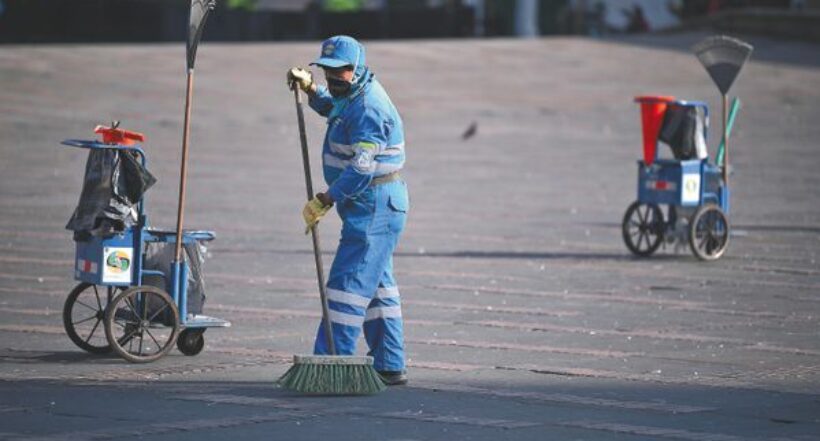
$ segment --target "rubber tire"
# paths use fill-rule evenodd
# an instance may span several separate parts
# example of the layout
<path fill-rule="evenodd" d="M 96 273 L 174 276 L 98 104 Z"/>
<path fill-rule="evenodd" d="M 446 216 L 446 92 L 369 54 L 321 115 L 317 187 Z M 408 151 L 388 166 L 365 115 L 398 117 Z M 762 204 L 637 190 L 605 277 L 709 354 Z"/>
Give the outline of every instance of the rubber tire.
<path fill-rule="evenodd" d="M 112 301 L 106 310 L 105 327 L 106 335 L 113 350 L 124 359 L 133 363 L 143 363 L 152 362 L 166 355 L 173 347 L 179 335 L 180 323 L 179 314 L 177 306 L 166 292 L 156 287 L 147 285 L 143 285 L 129 288 L 116 296 Z M 127 297 L 134 292 L 149 292 L 158 295 L 166 304 L 170 306 L 173 318 L 172 333 L 164 347 L 158 352 L 149 356 L 140 356 L 130 353 L 122 347 L 114 335 L 114 322 L 117 306 L 123 298 Z"/>
<path fill-rule="evenodd" d="M 699 207 L 693 215 L 690 224 L 689 238 L 690 240 L 690 247 L 694 255 L 699 259 L 705 261 L 713 261 L 722 257 L 728 247 L 730 235 L 729 233 L 730 229 L 728 219 L 723 211 L 716 204 L 707 204 Z M 697 244 L 697 236 L 698 224 L 702 218 L 711 213 L 715 213 L 721 219 L 725 226 L 725 229 L 719 240 L 723 241 L 720 247 L 715 250 L 710 254 L 705 250 L 700 249 Z"/>
<path fill-rule="evenodd" d="M 664 239 L 664 229 L 662 228 L 665 224 L 663 213 L 659 206 L 653 203 L 644 204 L 639 201 L 634 201 L 627 209 L 624 215 L 622 223 L 622 237 L 625 244 L 630 251 L 635 255 L 641 257 L 647 257 L 653 254 L 662 244 Z M 629 229 L 630 224 L 633 213 L 642 205 L 648 206 L 652 211 L 659 224 L 658 229 L 660 230 L 655 232 L 657 236 L 654 243 L 650 243 L 646 249 L 640 249 L 640 239 L 638 244 L 634 244 Z"/>
<path fill-rule="evenodd" d="M 65 331 L 68 336 L 75 345 L 89 353 L 96 354 L 107 354 L 113 352 L 110 344 L 103 346 L 96 346 L 88 343 L 78 335 L 72 322 L 72 310 L 78 297 L 87 289 L 95 285 L 85 282 L 77 284 L 69 294 L 64 304 L 62 317 Z M 98 320 L 104 322 L 105 309 L 99 311 Z M 104 333 L 104 328 L 99 331 Z M 91 332 L 97 332 L 95 329 Z"/>
<path fill-rule="evenodd" d="M 193 328 L 191 329 L 184 329 L 179 336 L 176 343 L 178 348 L 181 353 L 187 356 L 196 356 L 204 349 L 204 329 L 199 329 Z"/>

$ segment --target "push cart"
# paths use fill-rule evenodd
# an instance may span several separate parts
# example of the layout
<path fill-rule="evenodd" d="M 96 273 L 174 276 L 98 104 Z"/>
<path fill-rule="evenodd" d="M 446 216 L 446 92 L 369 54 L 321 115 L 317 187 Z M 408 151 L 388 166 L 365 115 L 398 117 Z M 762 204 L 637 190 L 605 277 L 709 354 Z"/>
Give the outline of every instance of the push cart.
<path fill-rule="evenodd" d="M 68 296 L 63 311 L 64 327 L 71 340 L 79 347 L 91 353 L 115 352 L 130 362 L 151 362 L 166 355 L 175 344 L 184 355 L 197 355 L 204 348 L 204 332 L 210 327 L 230 327 L 229 321 L 201 315 L 201 301 L 195 311 L 188 311 L 193 284 L 202 289 L 197 251 L 200 244 L 214 239 L 214 232 L 183 230 L 194 69 L 197 49 L 207 17 L 216 5 L 216 0 L 190 0 L 188 35 L 186 47 L 187 77 L 176 229 L 169 232 L 150 228 L 144 209 L 144 190 L 148 188 L 145 152 L 138 143 L 145 141 L 143 135 L 118 128 L 118 122 L 108 127 L 98 126 L 95 132 L 102 135 L 102 142 L 94 140 L 65 140 L 63 144 L 90 150 L 85 182 L 99 182 L 82 190 L 81 203 L 68 225 L 75 231 L 76 250 L 75 277 L 80 282 Z M 167 262 L 146 267 L 149 254 L 158 249 Z M 92 201 L 84 206 L 83 200 Z"/>
<path fill-rule="evenodd" d="M 658 159 L 657 140 L 650 139 L 650 143 L 644 145 L 644 159 L 638 161 L 638 199 L 629 206 L 625 213 L 622 224 L 623 240 L 630 251 L 639 256 L 651 256 L 665 241 L 669 243 L 688 243 L 693 253 L 702 260 L 714 260 L 720 258 L 728 247 L 730 227 L 727 216 L 729 208 L 729 184 L 723 181 L 721 168 L 709 162 L 708 157 L 687 159 Z M 657 131 L 668 108 L 674 108 L 683 114 L 700 114 L 708 122 L 708 104 L 701 102 L 675 100 L 671 97 L 636 97 L 642 108 L 644 130 Z M 706 124 L 704 124 L 702 137 L 706 138 Z M 661 209 L 662 205 L 667 207 L 666 213 Z"/>
<path fill-rule="evenodd" d="M 722 138 L 714 162 L 710 161 L 706 148 L 709 120 L 709 109 L 705 102 L 679 100 L 668 96 L 641 96 L 634 100 L 640 104 L 643 135 L 643 159 L 638 161 L 638 180 L 637 199 L 627 209 L 622 220 L 622 235 L 627 248 L 637 256 L 651 256 L 665 243 L 687 244 L 695 256 L 702 260 L 711 261 L 719 259 L 726 251 L 730 239 L 729 207 L 729 137 L 740 103 L 736 97 L 729 111 L 727 94 L 742 67 L 752 52 L 752 47 L 744 42 L 727 36 L 714 36 L 705 39 L 694 46 L 693 51 L 704 66 L 721 93 L 723 108 L 722 118 L 723 128 Z M 660 159 L 658 153 L 659 138 L 673 151 L 673 158 Z"/>
<path fill-rule="evenodd" d="M 155 245 L 174 245 L 176 232 L 150 228 L 145 210 L 145 199 L 143 195 L 136 203 L 136 222 L 120 231 L 110 234 L 92 236 L 76 242 L 74 278 L 80 282 L 68 295 L 63 310 L 64 327 L 70 339 L 79 347 L 91 353 L 102 354 L 113 351 L 130 362 L 151 362 L 167 354 L 175 344 L 184 355 L 200 354 L 204 346 L 204 332 L 210 327 L 230 327 L 229 321 L 187 311 L 192 266 L 198 271 L 198 263 L 193 254 L 175 271 L 173 267 L 153 269 L 146 268 L 146 250 Z M 144 139 L 143 135 L 115 128 L 98 127 L 97 132 L 103 132 L 104 141 L 67 139 L 61 144 L 86 149 L 108 149 L 129 152 L 144 168 L 148 160 L 142 146 L 131 141 Z M 215 239 L 212 231 L 186 231 L 181 236 L 186 250 Z M 149 278 L 161 283 L 148 283 Z"/>

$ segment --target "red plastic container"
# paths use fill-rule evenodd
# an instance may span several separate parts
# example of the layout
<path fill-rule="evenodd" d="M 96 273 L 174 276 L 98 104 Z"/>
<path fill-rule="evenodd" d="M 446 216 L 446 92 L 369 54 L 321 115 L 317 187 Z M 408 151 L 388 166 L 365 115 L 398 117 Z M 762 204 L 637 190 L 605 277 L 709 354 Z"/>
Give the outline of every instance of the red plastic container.
<path fill-rule="evenodd" d="M 108 144 L 116 144 L 130 146 L 140 142 L 140 143 L 145 141 L 145 137 L 143 134 L 122 129 L 108 127 L 106 126 L 99 125 L 95 127 L 94 132 L 102 135 L 103 143 Z"/>
<path fill-rule="evenodd" d="M 635 98 L 635 102 L 640 103 L 641 109 L 641 117 L 643 137 L 643 144 L 644 162 L 647 166 L 652 164 L 655 161 L 657 153 L 657 141 L 659 132 L 665 112 L 669 103 L 675 101 L 675 97 L 669 96 L 640 96 Z"/>

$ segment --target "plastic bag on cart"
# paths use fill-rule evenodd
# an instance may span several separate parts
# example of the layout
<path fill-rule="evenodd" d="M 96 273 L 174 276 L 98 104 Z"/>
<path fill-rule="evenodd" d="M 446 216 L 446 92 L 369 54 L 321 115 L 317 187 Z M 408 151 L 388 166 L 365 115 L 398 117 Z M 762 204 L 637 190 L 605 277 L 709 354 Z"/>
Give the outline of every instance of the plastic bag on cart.
<path fill-rule="evenodd" d="M 668 106 L 664 116 L 658 139 L 666 144 L 671 148 L 674 158 L 679 160 L 702 159 L 708 156 L 705 139 L 705 117 L 698 107 L 673 105 Z"/>
<path fill-rule="evenodd" d="M 136 222 L 135 204 L 139 202 L 143 195 L 157 180 L 146 170 L 133 154 L 125 150 L 107 149 L 90 149 L 87 161 L 83 186 L 78 205 L 65 228 L 74 231 L 74 241 L 86 241 L 95 236 L 99 237 L 122 231 Z"/>
<path fill-rule="evenodd" d="M 187 309 L 187 314 L 202 314 L 205 297 L 205 287 L 202 269 L 204 264 L 204 246 L 199 242 L 183 244 L 184 253 L 183 257 L 189 268 L 188 274 Z M 147 242 L 146 245 L 143 269 L 162 271 L 166 277 L 146 275 L 143 279 L 144 284 L 155 286 L 169 292 L 169 288 L 166 284 L 166 279 L 170 280 L 170 270 L 174 257 L 175 248 L 174 243 L 164 242 Z"/>

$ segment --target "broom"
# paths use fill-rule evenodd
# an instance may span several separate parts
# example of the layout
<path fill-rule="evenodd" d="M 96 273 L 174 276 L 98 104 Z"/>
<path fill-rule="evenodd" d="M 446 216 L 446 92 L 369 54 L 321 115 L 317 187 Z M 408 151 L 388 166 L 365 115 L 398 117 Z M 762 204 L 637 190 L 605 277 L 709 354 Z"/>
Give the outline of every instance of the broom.
<path fill-rule="evenodd" d="M 277 382 L 281 387 L 301 393 L 328 395 L 367 395 L 383 391 L 386 387 L 378 374 L 373 367 L 373 358 L 369 356 L 342 356 L 336 355 L 328 309 L 320 247 L 316 224 L 310 228 L 322 308 L 325 339 L 331 355 L 294 355 L 293 365 Z M 302 103 L 299 88 L 294 82 L 291 86 L 294 91 L 308 201 L 314 198 L 313 192 Z"/>

